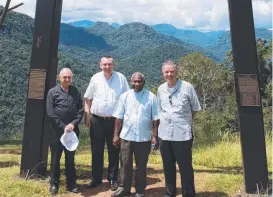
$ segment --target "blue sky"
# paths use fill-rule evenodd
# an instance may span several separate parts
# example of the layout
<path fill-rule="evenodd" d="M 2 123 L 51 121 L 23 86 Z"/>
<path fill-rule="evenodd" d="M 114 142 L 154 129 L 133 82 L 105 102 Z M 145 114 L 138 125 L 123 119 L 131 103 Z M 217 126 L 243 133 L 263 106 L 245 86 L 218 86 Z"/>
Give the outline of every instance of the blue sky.
<path fill-rule="evenodd" d="M 141 22 L 150 25 L 162 23 L 172 24 L 178 28 L 192 29 L 196 29 L 205 31 L 210 30 L 216 30 L 220 29 L 224 30 L 229 28 L 229 21 L 227 0 L 63 0 L 63 13 L 62 11 L 63 22 L 69 22 L 79 20 L 84 20 L 101 21 L 111 23 L 115 22 L 121 24 L 133 22 Z M 256 27 L 272 28 L 272 0 L 252 0 L 255 26 Z M 15 10 L 17 11 L 34 17 L 36 0 L 11 0 L 11 6 L 23 2 L 26 4 Z M 7 0 L 0 0 L 0 4 L 4 5 Z"/>

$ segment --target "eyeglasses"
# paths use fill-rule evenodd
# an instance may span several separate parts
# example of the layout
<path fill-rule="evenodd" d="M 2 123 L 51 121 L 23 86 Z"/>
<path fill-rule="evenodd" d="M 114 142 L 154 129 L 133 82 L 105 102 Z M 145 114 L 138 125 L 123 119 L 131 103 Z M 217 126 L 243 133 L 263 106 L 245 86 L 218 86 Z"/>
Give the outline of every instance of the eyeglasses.
<path fill-rule="evenodd" d="M 178 90 L 181 86 L 181 83 L 177 84 L 179 85 L 175 85 L 175 87 L 174 91 L 170 94 L 168 98 L 169 98 L 169 102 L 172 107 L 173 102 L 172 104 L 172 97 Z"/>
<path fill-rule="evenodd" d="M 173 97 L 169 96 L 169 102 L 171 106 L 172 104 L 172 98 Z"/>

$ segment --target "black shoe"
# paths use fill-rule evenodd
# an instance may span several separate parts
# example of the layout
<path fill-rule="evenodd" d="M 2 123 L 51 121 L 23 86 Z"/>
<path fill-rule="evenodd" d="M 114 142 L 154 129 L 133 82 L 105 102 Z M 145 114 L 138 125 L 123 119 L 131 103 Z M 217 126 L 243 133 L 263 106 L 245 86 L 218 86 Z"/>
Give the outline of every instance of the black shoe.
<path fill-rule="evenodd" d="M 110 180 L 110 190 L 113 191 L 117 190 L 118 189 L 118 185 L 117 181 L 113 180 Z"/>
<path fill-rule="evenodd" d="M 118 187 L 118 188 L 115 192 L 111 194 L 111 197 L 130 197 L 130 192 L 125 192 L 123 187 Z"/>
<path fill-rule="evenodd" d="M 94 188 L 100 186 L 102 182 L 92 181 L 87 185 L 89 188 Z"/>
<path fill-rule="evenodd" d="M 79 193 L 79 189 L 75 184 L 74 186 L 68 187 L 67 186 L 67 190 L 73 193 Z"/>
<path fill-rule="evenodd" d="M 144 197 L 144 194 L 142 193 L 136 193 L 135 197 Z"/>
<path fill-rule="evenodd" d="M 56 195 L 58 192 L 58 186 L 53 184 L 51 184 L 49 188 L 49 192 L 53 195 Z"/>

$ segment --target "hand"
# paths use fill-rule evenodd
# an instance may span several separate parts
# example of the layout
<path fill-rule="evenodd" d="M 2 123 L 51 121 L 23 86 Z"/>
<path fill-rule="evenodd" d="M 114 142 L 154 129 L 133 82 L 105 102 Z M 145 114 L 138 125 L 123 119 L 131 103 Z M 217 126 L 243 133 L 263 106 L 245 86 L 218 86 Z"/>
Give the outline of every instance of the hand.
<path fill-rule="evenodd" d="M 117 148 L 118 148 L 120 144 L 120 140 L 119 136 L 114 136 L 113 141 L 113 145 Z"/>
<path fill-rule="evenodd" d="M 70 123 L 71 124 L 69 124 L 65 127 L 65 131 L 68 132 L 68 133 L 73 131 L 74 127 L 74 125 Z"/>
<path fill-rule="evenodd" d="M 151 143 L 154 144 L 154 150 L 157 150 L 159 145 L 158 140 L 158 138 L 156 137 L 152 137 Z"/>
<path fill-rule="evenodd" d="M 90 114 L 85 114 L 85 126 L 88 128 L 92 127 L 91 126 L 90 118 Z"/>

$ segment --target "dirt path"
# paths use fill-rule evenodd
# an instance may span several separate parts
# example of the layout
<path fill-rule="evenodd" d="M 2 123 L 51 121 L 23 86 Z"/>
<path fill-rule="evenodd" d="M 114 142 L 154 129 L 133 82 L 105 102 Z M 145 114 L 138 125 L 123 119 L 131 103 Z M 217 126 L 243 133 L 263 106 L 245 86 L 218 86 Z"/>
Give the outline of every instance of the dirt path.
<path fill-rule="evenodd" d="M 164 192 L 164 184 L 165 186 L 164 179 L 163 170 L 156 165 L 148 165 L 147 174 L 147 186 L 145 192 L 145 196 L 148 197 L 158 197 L 163 196 Z M 74 194 L 68 193 L 60 195 L 56 195 L 59 197 L 65 197 L 63 196 L 70 197 L 88 197 L 92 196 L 97 197 L 110 197 L 113 192 L 109 190 L 108 182 L 107 180 L 103 180 L 103 182 L 101 186 L 97 188 L 92 189 L 88 189 L 86 185 L 80 185 L 80 191 L 82 191 L 78 194 Z M 181 196 L 181 192 L 180 181 L 177 182 L 178 186 L 178 194 L 180 194 L 176 196 Z M 135 191 L 134 187 L 132 187 L 131 192 L 131 196 L 135 196 Z M 133 179 L 133 184 L 131 185 L 134 185 L 134 176 Z M 179 175 L 178 178 L 179 180 Z"/>
<path fill-rule="evenodd" d="M 164 187 L 165 187 L 163 170 L 161 165 L 154 165 L 148 164 L 147 173 L 147 186 L 145 190 L 145 197 L 164 197 Z M 218 191 L 210 187 L 209 181 L 213 175 L 205 170 L 203 171 L 197 170 L 195 173 L 195 183 L 197 192 L 196 197 L 228 197 L 230 196 L 226 193 Z M 80 189 L 81 193 L 77 194 L 67 193 L 60 195 L 56 195 L 59 197 L 88 197 L 92 196 L 97 197 L 111 197 L 112 191 L 109 190 L 108 181 L 103 179 L 103 183 L 99 188 L 90 189 L 85 185 L 80 185 Z M 182 196 L 181 191 L 181 185 L 179 172 L 177 166 L 177 196 Z M 131 197 L 135 196 L 135 190 L 132 186 L 131 193 Z M 133 181 L 132 185 L 134 185 L 134 176 Z"/>

